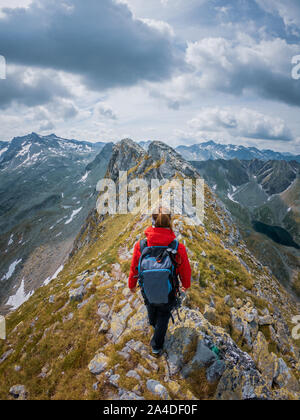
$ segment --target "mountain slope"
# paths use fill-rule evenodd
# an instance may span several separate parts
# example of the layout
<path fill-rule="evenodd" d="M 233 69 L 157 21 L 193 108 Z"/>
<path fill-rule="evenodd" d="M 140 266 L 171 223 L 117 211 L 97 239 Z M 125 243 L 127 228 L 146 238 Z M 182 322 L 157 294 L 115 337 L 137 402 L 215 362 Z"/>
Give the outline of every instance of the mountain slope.
<path fill-rule="evenodd" d="M 300 164 L 294 161 L 289 162 L 281 161 L 240 161 L 236 159 L 229 161 L 221 160 L 202 162 L 191 162 L 217 194 L 234 216 L 250 248 L 261 261 L 270 268 L 277 277 L 291 292 L 295 292 L 300 296 L 300 285 L 298 277 L 300 269 L 300 253 L 299 249 L 300 241 L 300 200 Z M 279 230 L 282 238 L 274 241 Z"/>
<path fill-rule="evenodd" d="M 179 240 L 186 244 L 193 269 L 193 281 L 181 311 L 182 321 L 170 327 L 166 343 L 166 354 L 160 359 L 155 359 L 148 353 L 151 334 L 140 294 L 132 296 L 126 286 L 132 248 L 135 242 L 143 237 L 143 230 L 151 223 L 150 218 L 141 214 L 131 215 L 100 216 L 92 211 L 77 238 L 71 257 L 58 277 L 48 285 L 39 289 L 23 306 L 7 317 L 8 341 L 0 343 L 0 399 L 12 398 L 13 393 L 19 398 L 42 399 L 293 399 L 299 399 L 299 343 L 291 338 L 292 316 L 299 313 L 299 308 L 279 284 L 248 250 L 231 218 L 229 213 L 207 186 L 205 193 L 205 226 L 190 227 L 179 217 L 174 222 L 174 228 Z M 125 169 L 125 159 L 130 179 L 142 175 L 147 180 L 157 176 L 198 176 L 196 171 L 175 152 L 159 142 L 150 145 L 148 155 L 137 145 L 127 140 L 115 145 L 107 175 L 116 180 L 119 169 Z M 12 387 L 18 384 L 23 385 L 21 391 Z"/>
<path fill-rule="evenodd" d="M 0 247 L 2 256 L 0 262 L 0 312 L 5 313 L 10 308 L 6 304 L 10 297 L 10 302 L 15 302 L 14 306 L 44 282 L 49 280 L 63 264 L 66 257 L 72 248 L 72 244 L 79 230 L 91 209 L 95 206 L 96 198 L 96 184 L 105 174 L 110 157 L 106 150 L 99 165 L 95 163 L 91 171 L 87 171 L 86 167 L 95 157 L 103 145 L 62 139 L 53 135 L 42 137 L 34 133 L 25 137 L 13 139 L 8 145 L 7 151 L 1 156 L 0 169 Z M 26 289 L 22 294 L 22 284 Z"/>
<path fill-rule="evenodd" d="M 253 147 L 249 147 L 233 145 L 227 145 L 215 143 L 214 141 L 204 142 L 204 143 L 187 146 L 179 146 L 175 149 L 187 160 L 192 161 L 201 161 L 221 159 L 229 160 L 233 159 L 246 160 L 251 160 L 256 159 L 265 161 L 272 160 L 284 160 L 289 161 L 294 160 L 300 163 L 300 156 L 295 156 L 288 153 L 281 153 L 268 150 L 260 150 Z"/>

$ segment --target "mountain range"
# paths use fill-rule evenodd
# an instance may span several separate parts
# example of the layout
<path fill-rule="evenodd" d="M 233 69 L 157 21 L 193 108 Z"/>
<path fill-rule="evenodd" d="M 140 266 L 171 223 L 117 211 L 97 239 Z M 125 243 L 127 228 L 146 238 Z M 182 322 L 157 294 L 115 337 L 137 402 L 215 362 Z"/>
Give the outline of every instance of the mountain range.
<path fill-rule="evenodd" d="M 191 162 L 201 175 L 230 211 L 239 227 L 248 246 L 264 264 L 268 266 L 277 277 L 290 291 L 296 293 L 300 298 L 300 170 L 300 164 L 295 161 L 265 161 L 256 159 L 251 161 L 234 159 L 234 160 L 212 160 L 204 162 L 197 161 Z"/>
<path fill-rule="evenodd" d="M 272 160 L 281 160 L 290 161 L 294 160 L 300 163 L 300 155 L 293 155 L 289 153 L 281 153 L 270 150 L 260 150 L 254 147 L 249 147 L 233 145 L 227 145 L 215 143 L 214 141 L 211 141 L 189 146 L 178 146 L 175 150 L 179 153 L 188 161 L 201 161 L 222 159 L 225 160 L 237 159 L 242 160 L 252 160 L 256 159 L 265 161 Z"/>
<path fill-rule="evenodd" d="M 0 242 L 1 255 L 0 266 L 0 308 L 6 312 L 10 306 L 5 305 L 8 301 L 11 308 L 15 308 L 21 303 L 23 298 L 52 277 L 62 265 L 72 246 L 74 240 L 89 212 L 95 206 L 97 181 L 105 175 L 112 148 L 112 144 L 81 142 L 63 139 L 53 135 L 43 137 L 33 133 L 27 136 L 15 138 L 3 147 L 0 162 Z"/>

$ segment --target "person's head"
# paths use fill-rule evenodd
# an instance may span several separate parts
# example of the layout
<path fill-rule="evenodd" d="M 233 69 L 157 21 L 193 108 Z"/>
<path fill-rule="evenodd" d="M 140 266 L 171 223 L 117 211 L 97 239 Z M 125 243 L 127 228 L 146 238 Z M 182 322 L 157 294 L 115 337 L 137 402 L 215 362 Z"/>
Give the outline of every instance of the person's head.
<path fill-rule="evenodd" d="M 161 206 L 157 209 L 154 212 L 152 216 L 153 224 L 155 228 L 167 228 L 172 229 L 172 223 L 171 212 L 167 209 Z"/>

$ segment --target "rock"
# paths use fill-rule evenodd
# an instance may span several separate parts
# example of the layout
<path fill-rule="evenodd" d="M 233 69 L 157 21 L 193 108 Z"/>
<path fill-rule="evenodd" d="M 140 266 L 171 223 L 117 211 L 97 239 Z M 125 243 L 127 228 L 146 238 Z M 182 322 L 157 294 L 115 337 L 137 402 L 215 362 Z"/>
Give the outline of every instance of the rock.
<path fill-rule="evenodd" d="M 264 381 L 261 375 L 255 369 L 243 370 L 238 367 L 234 366 L 227 369 L 222 376 L 218 385 L 214 400 L 225 400 L 223 401 L 232 400 L 272 400 L 272 396 L 271 392 Z"/>
<path fill-rule="evenodd" d="M 147 384 L 147 389 L 154 395 L 158 396 L 162 399 L 165 400 L 169 400 L 170 398 L 167 389 L 157 381 L 155 380 L 148 380 L 146 386 Z"/>
<path fill-rule="evenodd" d="M 110 311 L 110 307 L 105 303 L 101 303 L 98 305 L 98 309 L 97 313 L 100 317 L 104 317 L 105 318 L 109 315 Z"/>
<path fill-rule="evenodd" d="M 253 358 L 256 363 L 258 368 L 262 374 L 268 386 L 271 387 L 273 383 L 275 366 L 276 355 L 270 354 L 268 348 L 268 344 L 263 334 L 259 332 L 253 346 Z"/>
<path fill-rule="evenodd" d="M 106 356 L 102 353 L 98 353 L 90 363 L 88 367 L 90 372 L 95 375 L 98 375 L 103 372 L 106 368 L 108 364 L 108 357 Z"/>
<path fill-rule="evenodd" d="M 130 330 L 137 331 L 147 331 L 149 328 L 149 323 L 147 314 L 147 310 L 145 306 L 143 306 L 140 311 L 137 311 L 137 312 L 134 316 L 129 319 L 128 324 L 128 328 L 130 328 Z"/>
<path fill-rule="evenodd" d="M 132 312 L 133 311 L 129 303 L 124 307 L 123 307 L 121 311 L 118 313 L 113 314 L 109 333 L 111 334 L 113 342 L 116 342 L 120 337 L 124 331 L 126 326 L 126 323 L 127 319 Z"/>
<path fill-rule="evenodd" d="M 206 305 L 205 307 L 204 314 L 203 314 L 205 318 L 206 319 L 210 322 L 215 322 L 216 320 L 216 309 L 210 306 Z"/>
<path fill-rule="evenodd" d="M 86 290 L 84 286 L 80 286 L 80 287 L 76 289 L 72 289 L 69 293 L 69 297 L 71 302 L 75 301 L 79 301 L 79 302 L 83 300 L 84 295 L 86 294 Z"/>
<path fill-rule="evenodd" d="M 90 302 L 91 300 L 94 296 L 93 294 L 91 297 L 90 295 L 90 297 L 79 304 L 77 305 L 77 309 L 80 309 Z"/>
<path fill-rule="evenodd" d="M 118 351 L 117 353 L 126 360 L 129 360 L 130 358 L 130 354 L 126 352 L 122 351 Z"/>
<path fill-rule="evenodd" d="M 205 368 L 209 366 L 214 362 L 215 362 L 217 358 L 215 353 L 214 353 L 204 344 L 203 340 L 199 340 L 201 341 L 198 341 L 196 352 L 191 362 L 186 365 L 182 371 L 182 374 L 184 378 L 185 378 L 189 377 L 191 373 L 195 373 L 196 374 L 200 369 Z"/>
<path fill-rule="evenodd" d="M 104 333 L 108 332 L 109 328 L 109 324 L 106 320 L 102 320 L 102 322 L 98 330 L 98 333 Z"/>
<path fill-rule="evenodd" d="M 274 324 L 274 320 L 271 315 L 268 315 L 264 316 L 259 316 L 258 320 L 259 326 L 269 326 Z"/>
<path fill-rule="evenodd" d="M 243 304 L 242 300 L 238 298 L 236 301 L 236 305 L 239 310 L 243 305 Z"/>
<path fill-rule="evenodd" d="M 64 323 L 73 319 L 74 315 L 75 314 L 71 313 L 69 314 L 65 317 L 63 319 L 63 323 Z"/>
<path fill-rule="evenodd" d="M 146 375 L 150 375 L 150 371 L 145 368 L 140 364 L 139 364 L 136 369 L 138 369 L 136 370 L 142 374 Z"/>
<path fill-rule="evenodd" d="M 49 301 L 49 303 L 54 303 L 55 300 L 55 296 L 51 295 L 53 296 L 50 296 Z"/>
<path fill-rule="evenodd" d="M 0 364 L 4 362 L 14 351 L 15 350 L 11 349 L 9 350 L 2 355 L 0 359 Z"/>
<path fill-rule="evenodd" d="M 121 393 L 119 400 L 144 400 L 144 398 L 140 396 L 133 392 L 122 390 Z"/>
<path fill-rule="evenodd" d="M 226 305 L 230 307 L 233 307 L 234 305 L 234 303 L 230 295 L 227 295 L 224 299 L 225 306 Z"/>
<path fill-rule="evenodd" d="M 127 287 L 123 290 L 122 294 L 123 292 L 124 297 L 128 298 L 131 294 L 131 292 L 129 288 Z"/>
<path fill-rule="evenodd" d="M 117 388 L 119 387 L 120 374 L 116 374 L 114 375 L 109 376 L 109 383 Z"/>
<path fill-rule="evenodd" d="M 25 386 L 21 385 L 16 385 L 12 387 L 11 387 L 9 391 L 10 395 L 14 396 L 12 397 L 18 400 L 26 400 L 28 396 L 28 392 L 26 390 Z"/>
<path fill-rule="evenodd" d="M 251 348 L 256 337 L 258 332 L 258 314 L 257 310 L 249 305 L 246 305 L 239 309 L 231 308 L 231 320 L 233 328 L 238 332 L 246 339 L 247 345 Z"/>
<path fill-rule="evenodd" d="M 210 306 L 209 304 L 210 307 L 215 309 L 216 307 L 214 299 L 211 297 L 210 302 Z"/>
<path fill-rule="evenodd" d="M 197 333 L 194 329 L 190 328 L 175 328 L 173 334 L 171 334 L 173 329 L 171 327 L 166 337 L 165 345 L 165 349 L 168 355 L 168 360 L 170 372 L 170 375 L 174 375 L 180 371 L 184 365 L 192 356 L 191 351 L 195 348 L 197 340 Z"/>
<path fill-rule="evenodd" d="M 218 360 L 215 362 L 207 369 L 206 374 L 206 375 L 208 382 L 213 383 L 217 382 L 220 379 L 224 372 L 226 368 L 224 361 Z"/>
<path fill-rule="evenodd" d="M 294 392 L 298 392 L 300 388 L 298 382 L 291 372 L 282 358 L 278 358 L 274 353 L 269 353 L 268 344 L 263 334 L 259 332 L 256 340 L 253 347 L 253 356 L 258 368 L 269 386 L 277 385 L 280 389 L 284 388 L 289 391 Z"/>
<path fill-rule="evenodd" d="M 300 388 L 299 383 L 296 379 L 291 373 L 290 369 L 287 366 L 285 362 L 282 358 L 277 358 L 276 363 L 275 361 L 274 378 L 274 382 L 278 387 L 282 389 L 283 388 L 291 392 L 299 392 Z"/>
<path fill-rule="evenodd" d="M 141 380 L 141 378 L 139 374 L 134 370 L 130 370 L 126 375 L 126 377 L 134 378 L 135 379 L 140 382 Z"/>

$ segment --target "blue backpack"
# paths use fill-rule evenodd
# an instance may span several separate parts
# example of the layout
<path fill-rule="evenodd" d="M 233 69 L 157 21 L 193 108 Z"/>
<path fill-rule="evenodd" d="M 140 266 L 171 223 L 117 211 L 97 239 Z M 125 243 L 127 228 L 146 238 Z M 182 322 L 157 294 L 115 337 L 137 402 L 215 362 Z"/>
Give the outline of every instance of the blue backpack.
<path fill-rule="evenodd" d="M 142 240 L 140 243 L 141 256 L 139 262 L 138 269 L 139 285 L 140 285 L 145 302 L 154 305 L 159 305 L 166 304 L 175 299 L 179 290 L 179 284 L 176 272 L 177 265 L 176 260 L 176 256 L 178 249 L 178 241 L 175 240 L 167 246 L 156 246 L 148 247 L 147 240 Z"/>

